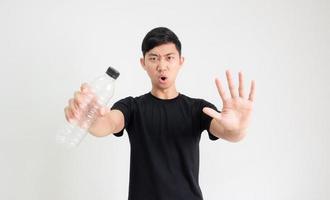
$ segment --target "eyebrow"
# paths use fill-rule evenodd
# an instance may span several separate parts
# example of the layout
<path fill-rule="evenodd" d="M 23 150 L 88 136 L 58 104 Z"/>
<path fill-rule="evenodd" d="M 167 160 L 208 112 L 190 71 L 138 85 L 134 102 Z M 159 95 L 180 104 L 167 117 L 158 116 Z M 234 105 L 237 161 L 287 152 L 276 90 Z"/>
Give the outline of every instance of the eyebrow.
<path fill-rule="evenodd" d="M 146 56 L 157 56 L 158 58 L 159 55 L 154 53 L 150 53 Z M 174 54 L 176 54 L 172 52 L 172 53 L 165 54 L 165 56 L 166 56 Z"/>
<path fill-rule="evenodd" d="M 150 53 L 146 56 L 157 56 L 158 58 L 158 54 Z"/>

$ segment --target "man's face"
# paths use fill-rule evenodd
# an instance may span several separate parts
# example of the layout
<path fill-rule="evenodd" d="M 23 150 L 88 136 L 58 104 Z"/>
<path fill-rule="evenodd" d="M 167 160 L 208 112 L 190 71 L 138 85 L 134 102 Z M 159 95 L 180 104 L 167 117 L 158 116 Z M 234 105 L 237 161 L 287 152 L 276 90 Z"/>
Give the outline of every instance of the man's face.
<path fill-rule="evenodd" d="M 169 88 L 175 84 L 176 76 L 184 61 L 184 57 L 180 56 L 178 51 L 173 43 L 170 43 L 157 46 L 147 52 L 144 57 L 140 59 L 141 64 L 148 74 L 151 80 L 153 87 L 160 89 L 165 89 Z"/>

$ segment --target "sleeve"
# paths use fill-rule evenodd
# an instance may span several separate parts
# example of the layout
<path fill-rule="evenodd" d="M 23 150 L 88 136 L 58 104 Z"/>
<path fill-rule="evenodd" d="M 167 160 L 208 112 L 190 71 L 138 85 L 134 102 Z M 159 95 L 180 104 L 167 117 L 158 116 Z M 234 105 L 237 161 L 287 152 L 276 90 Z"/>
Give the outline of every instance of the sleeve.
<path fill-rule="evenodd" d="M 127 97 L 125 98 L 120 100 L 114 103 L 112 107 L 111 106 L 111 110 L 118 110 L 122 112 L 124 116 L 124 128 L 120 131 L 118 133 L 114 133 L 115 136 L 119 137 L 123 135 L 123 133 L 124 129 L 128 129 L 130 126 L 133 114 L 134 98 L 132 97 Z"/>
<path fill-rule="evenodd" d="M 209 116 L 202 111 L 204 107 L 208 107 L 213 109 L 217 111 L 218 112 L 220 112 L 213 104 L 205 100 L 201 100 L 200 106 L 200 110 L 199 108 L 201 115 L 200 119 L 200 123 L 201 129 L 202 131 L 207 130 L 208 134 L 210 140 L 215 140 L 219 139 L 219 138 L 213 135 L 209 130 L 212 119 L 213 118 Z"/>

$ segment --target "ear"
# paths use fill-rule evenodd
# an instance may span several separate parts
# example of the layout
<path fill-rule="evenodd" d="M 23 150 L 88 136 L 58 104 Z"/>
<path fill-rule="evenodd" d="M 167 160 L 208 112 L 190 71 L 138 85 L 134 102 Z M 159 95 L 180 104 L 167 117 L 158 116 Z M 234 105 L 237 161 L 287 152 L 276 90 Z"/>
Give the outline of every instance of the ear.
<path fill-rule="evenodd" d="M 182 67 L 184 63 L 185 59 L 183 56 L 180 56 L 180 62 L 179 60 L 180 64 L 180 67 Z"/>
<path fill-rule="evenodd" d="M 145 62 L 145 58 L 143 57 L 141 58 L 140 59 L 140 63 L 144 70 L 146 70 Z"/>

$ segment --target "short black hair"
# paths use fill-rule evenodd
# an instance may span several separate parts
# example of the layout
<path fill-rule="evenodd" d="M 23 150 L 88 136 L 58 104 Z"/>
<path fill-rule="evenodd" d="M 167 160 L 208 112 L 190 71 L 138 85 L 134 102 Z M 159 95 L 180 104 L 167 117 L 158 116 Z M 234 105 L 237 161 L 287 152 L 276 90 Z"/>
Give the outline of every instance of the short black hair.
<path fill-rule="evenodd" d="M 177 36 L 174 32 L 169 29 L 165 27 L 157 27 L 148 32 L 144 38 L 142 44 L 142 50 L 143 56 L 150 50 L 157 46 L 164 44 L 173 43 L 178 51 L 180 56 L 181 56 L 181 43 Z"/>

